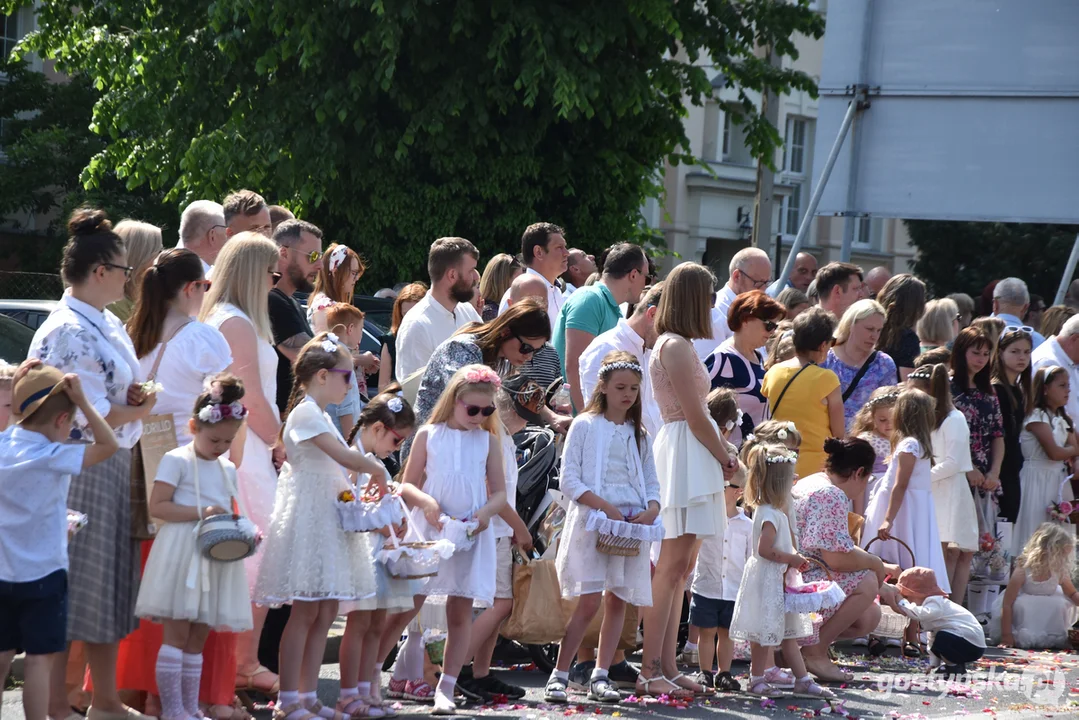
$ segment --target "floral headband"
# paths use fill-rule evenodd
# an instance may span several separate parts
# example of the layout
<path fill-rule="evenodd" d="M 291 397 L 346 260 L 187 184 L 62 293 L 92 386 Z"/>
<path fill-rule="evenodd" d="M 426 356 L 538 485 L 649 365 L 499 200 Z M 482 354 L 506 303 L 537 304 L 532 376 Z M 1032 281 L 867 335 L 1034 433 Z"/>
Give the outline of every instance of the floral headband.
<path fill-rule="evenodd" d="M 792 453 L 769 454 L 766 459 L 767 464 L 771 465 L 776 464 L 783 463 L 796 464 L 798 457 L 796 453 L 790 452 Z"/>
<path fill-rule="evenodd" d="M 225 419 L 241 420 L 245 418 L 248 412 L 246 407 L 238 401 L 226 404 L 218 402 L 209 404 L 202 407 L 196 415 L 201 422 L 213 424 Z"/>
<path fill-rule="evenodd" d="M 348 247 L 343 244 L 339 245 L 330 253 L 328 262 L 329 264 L 329 271 L 334 272 L 341 266 L 348 256 Z"/>
<path fill-rule="evenodd" d="M 470 384 L 490 384 L 497 388 L 501 387 L 501 380 L 495 371 L 485 366 L 480 366 L 467 370 L 464 374 L 464 380 Z"/>
<path fill-rule="evenodd" d="M 619 361 L 602 365 L 599 371 L 599 377 L 603 377 L 609 373 L 621 370 L 629 370 L 643 376 L 643 370 L 641 365 L 635 362 Z"/>

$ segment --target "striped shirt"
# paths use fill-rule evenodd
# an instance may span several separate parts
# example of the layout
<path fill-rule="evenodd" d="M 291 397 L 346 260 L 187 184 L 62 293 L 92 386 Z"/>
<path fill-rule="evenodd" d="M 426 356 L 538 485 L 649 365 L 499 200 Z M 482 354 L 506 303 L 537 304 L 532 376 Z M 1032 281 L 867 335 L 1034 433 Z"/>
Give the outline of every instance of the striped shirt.
<path fill-rule="evenodd" d="M 546 390 L 557 380 L 563 377 L 562 368 L 558 354 L 553 345 L 548 342 L 534 353 L 531 359 L 517 370 L 519 374 L 533 380 Z"/>

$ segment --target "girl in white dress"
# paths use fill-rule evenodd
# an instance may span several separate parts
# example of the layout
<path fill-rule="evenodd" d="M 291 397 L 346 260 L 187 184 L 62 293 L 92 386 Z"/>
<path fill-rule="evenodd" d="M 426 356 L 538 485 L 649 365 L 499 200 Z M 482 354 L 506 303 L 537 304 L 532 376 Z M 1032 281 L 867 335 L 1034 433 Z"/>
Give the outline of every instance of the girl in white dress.
<path fill-rule="evenodd" d="M 203 518 L 232 513 L 233 500 L 237 495 L 235 466 L 223 457 L 243 424 L 247 412 L 241 401 L 245 392 L 241 381 L 229 375 L 217 375 L 210 382 L 209 389 L 198 396 L 187 428 L 193 441 L 164 455 L 159 465 L 149 503 L 151 516 L 165 521 L 156 536 L 146 564 L 136 606 L 137 616 L 163 623 L 163 642 L 156 658 L 156 677 L 164 720 L 180 720 L 200 716 L 198 703 L 203 647 L 210 629 L 238 633 L 252 628 L 252 617 L 243 562 L 222 562 L 204 558 L 198 548 L 197 530 Z"/>
<path fill-rule="evenodd" d="M 893 410 L 900 391 L 897 386 L 884 386 L 874 390 L 866 404 L 857 412 L 849 432 L 851 436 L 863 439 L 870 443 L 876 454 L 872 478 L 866 489 L 866 494 L 856 502 L 853 511 L 858 514 L 864 514 L 866 504 L 877 483 L 886 474 L 892 453 L 891 440 L 893 429 Z"/>
<path fill-rule="evenodd" d="M 1076 562 L 1074 526 L 1047 522 L 1039 526 L 1026 544 L 1018 559 L 1005 592 L 998 598 L 992 613 L 989 630 L 990 641 L 1005 647 L 1033 649 L 1068 648 L 1069 644 L 1068 631 L 1079 618 L 1079 593 L 1071 582 Z"/>
<path fill-rule="evenodd" d="M 340 693 L 336 709 L 352 718 L 369 717 L 392 717 L 397 713 L 382 702 L 378 690 L 382 659 L 379 653 L 380 642 L 388 613 L 413 610 L 415 594 L 421 590 L 422 584 L 417 581 L 397 579 L 390 576 L 382 562 L 374 562 L 377 590 L 375 596 L 355 601 L 341 602 L 339 612 L 347 617 L 340 648 Z M 397 394 L 401 387 L 392 384 L 363 407 L 349 438 L 352 447 L 369 457 L 383 459 L 396 451 L 413 432 L 415 416 L 411 406 Z M 356 561 L 366 563 L 382 545 L 383 537 L 388 537 L 389 528 L 376 532 L 350 534 Z M 362 473 L 357 476 L 355 485 L 358 496 L 370 479 L 370 474 Z M 403 535 L 404 523 L 395 530 Z"/>
<path fill-rule="evenodd" d="M 560 644 L 557 662 L 544 691 L 547 701 L 567 702 L 568 672 L 590 622 L 603 603 L 603 614 L 596 662 L 589 684 L 588 698 L 601 702 L 619 702 L 620 694 L 607 677 L 621 631 L 627 602 L 637 606 L 651 606 L 650 536 L 663 537 L 652 528 L 659 514 L 659 485 L 651 449 L 651 443 L 642 425 L 640 391 L 643 369 L 631 353 L 613 350 L 601 360 L 597 384 L 587 407 L 575 419 L 568 433 L 562 459 L 560 489 L 571 501 L 567 514 L 565 530 L 559 542 L 556 564 L 563 598 L 580 598 Z M 596 547 L 602 523 L 608 519 L 640 526 L 638 539 L 644 541 L 637 556 L 627 557 L 602 553 Z"/>
<path fill-rule="evenodd" d="M 1048 366 L 1039 369 L 1035 375 L 1032 388 L 1033 410 L 1026 418 L 1020 440 L 1025 461 L 1020 472 L 1021 499 L 1013 536 L 1012 554 L 1017 557 L 1037 528 L 1049 519 L 1048 506 L 1059 499 L 1073 500 L 1070 484 L 1064 482 L 1068 476 L 1067 468 L 1073 458 L 1079 455 L 1079 443 L 1076 439 L 1073 423 L 1064 408 L 1071 390 L 1067 369 L 1057 366 Z"/>
<path fill-rule="evenodd" d="M 275 720 L 310 720 L 314 715 L 340 720 L 340 713 L 320 705 L 315 694 L 328 631 L 337 614 L 339 600 L 360 600 L 376 592 L 373 556 L 358 557 L 353 542 L 337 521 L 335 504 L 338 494 L 352 488 L 345 469 L 374 475 L 382 493 L 387 491 L 383 464 L 349 447 L 324 409 L 327 404 L 342 401 L 351 383 L 352 357 L 332 333 L 320 333 L 302 348 L 294 364 L 294 382 L 283 438 L 287 459 L 281 473 L 264 551 L 265 555 L 255 587 L 255 602 L 273 606 L 292 603 L 292 609 L 280 642 L 280 692 L 274 714 Z"/>
<path fill-rule="evenodd" d="M 930 473 L 933 500 L 939 538 L 942 544 L 947 574 L 940 576 L 949 584 L 952 601 L 960 604 L 964 601 L 974 553 L 978 548 L 978 518 L 967 475 L 973 468 L 970 451 L 970 434 L 965 416 L 952 404 L 948 368 L 943 364 L 920 366 L 907 377 L 907 386 L 928 393 L 935 401 L 935 424 L 930 436 L 934 462 Z"/>
<path fill-rule="evenodd" d="M 466 365 L 455 373 L 434 408 L 428 423 L 417 432 L 405 469 L 402 496 L 412 509 L 410 520 L 426 539 L 442 537 L 449 521 L 476 523 L 469 536 L 470 547 L 459 547 L 450 558 L 442 560 L 438 574 L 429 580 L 422 593 L 429 598 L 444 599 L 448 626 L 442 674 L 435 692 L 433 715 L 455 714 L 454 693 L 457 677 L 469 652 L 473 602 L 485 608 L 493 604 L 496 587 L 496 537 L 487 529 L 491 521 L 507 505 L 501 439 L 494 397 L 501 384 L 497 374 L 485 365 Z"/>
<path fill-rule="evenodd" d="M 751 665 L 748 693 L 766 696 L 776 695 L 777 689 L 764 675 L 774 648 L 780 647 L 795 677 L 794 693 L 833 698 L 832 693 L 816 684 L 808 674 L 797 643 L 798 638 L 812 636 L 810 615 L 786 612 L 785 579 L 789 570 L 803 571 L 809 568 L 809 560 L 797 553 L 792 523 L 787 513 L 793 512 L 792 492 L 797 455 L 782 445 L 754 444 L 744 455 L 746 474 L 743 502 L 753 509 L 752 555 L 746 563 L 738 593 L 729 632 L 731 639 L 749 641 L 751 649 Z"/>
<path fill-rule="evenodd" d="M 946 592 L 950 591 L 933 499 L 931 473 L 933 462 L 931 431 L 935 424 L 935 400 L 920 390 L 909 389 L 901 393 L 894 408 L 894 452 L 885 478 L 879 482 L 868 503 L 863 544 L 866 549 L 874 538 L 880 539 L 872 545 L 872 551 L 884 560 L 902 567 L 910 567 L 914 564 L 932 569 L 941 580 Z M 913 551 L 915 558 L 913 562 L 907 551 L 894 541 L 893 537 L 903 540 Z"/>

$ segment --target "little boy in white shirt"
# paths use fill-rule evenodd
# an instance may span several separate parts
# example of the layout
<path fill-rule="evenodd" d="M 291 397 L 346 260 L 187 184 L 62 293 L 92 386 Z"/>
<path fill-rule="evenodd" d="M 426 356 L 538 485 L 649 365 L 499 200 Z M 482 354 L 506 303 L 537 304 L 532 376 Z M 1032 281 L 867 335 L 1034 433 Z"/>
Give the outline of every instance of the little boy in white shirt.
<path fill-rule="evenodd" d="M 16 651 L 26 651 L 23 703 L 26 720 L 45 720 L 47 716 L 50 674 L 56 654 L 66 649 L 68 552 L 67 499 L 71 476 L 112 456 L 119 447 L 113 431 L 85 397 L 77 374 L 64 375 L 58 370 L 32 359 L 21 366 L 13 379 L 11 415 L 17 424 L 0 434 L 0 678 L 6 678 Z M 75 408 L 84 412 L 95 440 L 93 444 L 68 444 Z"/>

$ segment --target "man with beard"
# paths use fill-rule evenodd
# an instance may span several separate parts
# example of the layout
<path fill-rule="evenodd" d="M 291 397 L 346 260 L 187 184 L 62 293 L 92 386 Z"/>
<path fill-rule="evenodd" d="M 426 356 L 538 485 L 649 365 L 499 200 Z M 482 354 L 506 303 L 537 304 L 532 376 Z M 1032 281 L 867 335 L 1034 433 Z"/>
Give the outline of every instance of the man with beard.
<path fill-rule="evenodd" d="M 479 256 L 477 248 L 468 240 L 457 236 L 437 239 L 429 250 L 428 267 L 431 286 L 425 297 L 406 314 L 398 330 L 396 342 L 397 350 L 396 377 L 401 381 L 425 367 L 434 350 L 465 324 L 483 321 L 470 302 L 473 296 L 473 279 Z"/>
<path fill-rule="evenodd" d="M 293 297 L 296 292 L 310 293 L 319 270 L 322 253 L 322 231 L 311 223 L 294 219 L 282 222 L 274 232 L 273 238 L 279 247 L 280 256 L 278 268 L 281 276 L 269 295 L 268 308 L 278 358 L 277 381 L 277 404 L 281 413 L 285 412 L 292 387 L 293 376 L 291 367 L 300 350 L 313 335 L 302 305 Z"/>

